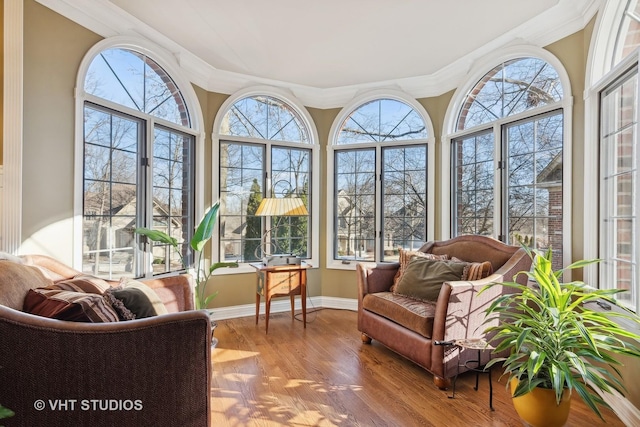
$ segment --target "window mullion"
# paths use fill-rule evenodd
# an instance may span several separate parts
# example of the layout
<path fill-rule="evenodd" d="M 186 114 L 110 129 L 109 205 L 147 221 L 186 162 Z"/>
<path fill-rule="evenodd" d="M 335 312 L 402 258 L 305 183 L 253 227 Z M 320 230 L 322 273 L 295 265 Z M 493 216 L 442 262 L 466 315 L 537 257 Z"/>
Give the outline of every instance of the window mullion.
<path fill-rule="evenodd" d="M 377 146 L 375 150 L 375 202 L 374 206 L 375 224 L 374 249 L 375 261 L 381 261 L 384 248 L 384 237 L 382 232 L 383 228 L 384 214 L 384 207 L 382 193 L 382 173 L 383 175 L 382 159 L 383 159 L 381 146 Z"/>

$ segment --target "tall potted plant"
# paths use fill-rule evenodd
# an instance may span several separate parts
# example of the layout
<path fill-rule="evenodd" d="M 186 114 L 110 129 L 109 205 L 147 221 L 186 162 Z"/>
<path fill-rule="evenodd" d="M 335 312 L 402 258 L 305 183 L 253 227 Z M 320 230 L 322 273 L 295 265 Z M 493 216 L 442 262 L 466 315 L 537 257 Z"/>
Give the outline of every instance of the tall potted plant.
<path fill-rule="evenodd" d="M 211 239 L 216 221 L 220 203 L 217 200 L 207 211 L 201 221 L 197 226 L 193 236 L 190 241 L 190 246 L 196 255 L 196 260 L 194 264 L 195 273 L 194 278 L 196 283 L 195 290 L 195 305 L 196 309 L 206 309 L 210 301 L 217 296 L 217 291 L 207 296 L 207 290 L 208 282 L 212 274 L 216 269 L 224 267 L 236 267 L 239 265 L 235 262 L 220 262 L 214 263 L 208 268 L 204 267 L 202 260 L 205 245 Z M 153 241 L 171 245 L 177 253 L 184 268 L 188 270 L 189 268 L 179 247 L 177 239 L 161 231 L 140 227 L 142 228 L 136 228 L 135 232 L 145 236 Z"/>
<path fill-rule="evenodd" d="M 529 286 L 512 282 L 492 284 L 510 287 L 514 292 L 497 297 L 486 311 L 488 320 L 499 318 L 499 323 L 487 329 L 496 352 L 507 356 L 493 359 L 487 367 L 500 363 L 509 380 L 515 407 L 521 418 L 530 425 L 550 427 L 564 425 L 569 415 L 569 400 L 574 392 L 602 419 L 599 406 L 609 407 L 599 393 L 625 392 L 617 367 L 622 364 L 615 356 L 626 355 L 640 357 L 638 343 L 640 336 L 621 327 L 616 319 L 625 318 L 640 326 L 640 316 L 616 306 L 613 296 L 621 290 L 590 288 L 580 281 L 561 283 L 563 270 L 579 268 L 597 261 L 579 261 L 562 270 L 553 271 L 551 248 L 545 252 L 525 248 L 533 261 L 532 271 L 520 272 L 530 278 Z M 545 392 L 551 395 L 549 405 L 541 409 L 533 409 L 530 402 L 524 400 Z M 540 419 L 558 409 L 566 412 L 551 419 Z M 601 311 L 592 309 L 598 304 L 605 306 Z"/>

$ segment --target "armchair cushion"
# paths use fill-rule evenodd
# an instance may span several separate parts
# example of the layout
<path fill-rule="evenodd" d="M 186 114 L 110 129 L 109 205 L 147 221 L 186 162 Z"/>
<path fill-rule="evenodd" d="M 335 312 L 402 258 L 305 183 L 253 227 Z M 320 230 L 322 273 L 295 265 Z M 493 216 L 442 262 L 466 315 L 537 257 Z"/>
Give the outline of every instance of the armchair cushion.
<path fill-rule="evenodd" d="M 24 301 L 24 311 L 28 313 L 60 320 L 97 323 L 118 321 L 118 315 L 101 294 L 97 294 L 87 293 L 56 289 L 37 288 L 39 289 L 29 289 Z"/>
<path fill-rule="evenodd" d="M 414 257 L 410 262 L 395 289 L 395 293 L 425 301 L 437 301 L 443 282 L 448 281 L 456 281 L 461 280 L 464 272 L 468 267 L 468 263 L 451 261 L 442 261 L 418 257 Z"/>
<path fill-rule="evenodd" d="M 412 331 L 416 332 L 426 338 L 431 338 L 432 335 L 436 304 L 433 302 L 419 301 L 412 298 L 390 292 L 377 292 L 379 293 L 367 294 L 363 300 L 363 309 L 377 314 L 393 321 Z"/>

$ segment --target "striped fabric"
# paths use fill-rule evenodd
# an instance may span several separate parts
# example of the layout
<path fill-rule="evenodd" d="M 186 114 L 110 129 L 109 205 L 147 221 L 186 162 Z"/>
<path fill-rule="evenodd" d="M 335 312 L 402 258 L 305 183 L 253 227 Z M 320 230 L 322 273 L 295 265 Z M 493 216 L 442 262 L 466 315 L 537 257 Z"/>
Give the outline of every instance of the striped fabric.
<path fill-rule="evenodd" d="M 41 288 L 29 290 L 27 296 L 25 297 L 23 310 L 28 313 L 61 320 L 96 323 L 107 322 L 118 322 L 118 316 L 114 309 L 105 300 L 102 295 L 68 290 Z"/>
<path fill-rule="evenodd" d="M 462 279 L 460 280 L 472 281 L 482 279 L 487 277 L 493 273 L 493 268 L 491 262 L 487 261 L 480 263 L 476 262 L 468 263 L 463 272 Z"/>

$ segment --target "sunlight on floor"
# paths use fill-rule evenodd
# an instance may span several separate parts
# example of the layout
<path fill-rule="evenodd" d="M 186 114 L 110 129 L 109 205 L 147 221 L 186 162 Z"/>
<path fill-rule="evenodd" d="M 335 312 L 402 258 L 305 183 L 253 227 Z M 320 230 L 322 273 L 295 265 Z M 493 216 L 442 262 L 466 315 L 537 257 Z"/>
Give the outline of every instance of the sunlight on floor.
<path fill-rule="evenodd" d="M 245 371 L 241 365 L 232 371 L 214 373 L 214 378 L 213 397 L 211 403 L 212 414 L 217 414 L 226 420 L 228 426 L 264 425 L 273 426 L 332 426 L 349 424 L 349 415 L 339 402 L 335 402 L 332 397 L 347 391 L 355 393 L 362 392 L 363 386 L 355 384 L 344 384 L 329 382 L 321 382 L 300 378 L 290 379 L 277 375 L 268 375 L 264 372 L 254 372 L 252 363 L 246 366 L 252 371 Z M 212 354 L 215 364 L 244 360 L 249 363 L 252 357 L 260 357 L 258 352 L 231 350 L 216 348 Z M 247 389 L 247 393 L 238 391 Z M 229 384 L 234 383 L 240 386 Z"/>

